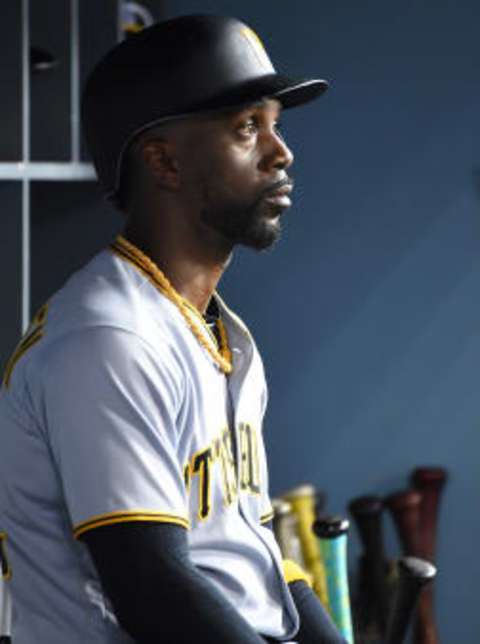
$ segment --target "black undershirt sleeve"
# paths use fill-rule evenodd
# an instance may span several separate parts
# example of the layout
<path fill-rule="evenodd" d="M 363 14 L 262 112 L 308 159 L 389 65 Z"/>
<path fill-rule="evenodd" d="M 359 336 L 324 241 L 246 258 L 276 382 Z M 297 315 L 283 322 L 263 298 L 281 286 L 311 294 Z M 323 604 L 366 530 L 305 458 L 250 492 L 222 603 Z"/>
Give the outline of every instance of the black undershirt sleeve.
<path fill-rule="evenodd" d="M 346 640 L 339 634 L 338 630 L 316 595 L 310 587 L 303 581 L 296 581 L 289 584 L 289 587 L 300 617 L 300 629 L 296 637 L 298 644 L 347 644 Z"/>
<path fill-rule="evenodd" d="M 348 644 L 341 635 L 325 609 L 316 595 L 306 582 L 302 581 L 296 581 L 289 584 L 289 588 L 300 618 L 300 629 L 295 639 L 300 644 Z M 263 525 L 273 531 L 273 521 L 268 521 Z"/>
<path fill-rule="evenodd" d="M 81 537 L 88 547 L 105 592 L 111 602 L 120 625 L 138 644 L 158 644 L 162 642 L 174 642 L 178 644 L 190 644 L 195 641 L 228 644 L 265 644 L 262 639 L 201 571 L 190 561 L 186 529 L 172 524 L 137 523 L 133 522 L 100 527 L 85 533 Z"/>
<path fill-rule="evenodd" d="M 157 644 L 161 641 L 189 644 L 194 641 L 227 644 L 262 644 L 273 641 L 258 635 L 232 605 L 190 560 L 186 529 L 172 524 L 163 524 L 134 522 L 100 527 L 83 534 L 81 539 L 86 543 L 98 572 L 103 588 L 111 603 L 121 627 L 139 644 Z M 301 621 L 300 631 L 294 639 L 300 644 L 345 644 L 343 640 L 313 592 L 303 581 L 289 584 Z"/>

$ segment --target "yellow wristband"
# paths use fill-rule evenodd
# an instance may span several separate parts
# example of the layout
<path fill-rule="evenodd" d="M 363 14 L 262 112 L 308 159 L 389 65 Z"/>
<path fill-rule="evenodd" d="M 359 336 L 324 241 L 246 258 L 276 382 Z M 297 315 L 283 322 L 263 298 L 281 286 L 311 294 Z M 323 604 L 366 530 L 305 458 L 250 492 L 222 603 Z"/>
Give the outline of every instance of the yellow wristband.
<path fill-rule="evenodd" d="M 301 566 L 292 560 L 284 559 L 282 563 L 283 563 L 283 571 L 284 577 L 287 583 L 291 583 L 297 581 L 303 581 L 307 583 L 311 588 L 313 584 L 311 575 L 304 570 Z"/>

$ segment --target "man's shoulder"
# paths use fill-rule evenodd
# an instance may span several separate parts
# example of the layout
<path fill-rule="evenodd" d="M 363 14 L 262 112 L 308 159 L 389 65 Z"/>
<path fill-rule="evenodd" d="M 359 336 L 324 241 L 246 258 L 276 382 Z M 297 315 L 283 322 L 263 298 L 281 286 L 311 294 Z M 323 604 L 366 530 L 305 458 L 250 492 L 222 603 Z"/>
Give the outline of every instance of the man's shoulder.
<path fill-rule="evenodd" d="M 170 304 L 162 295 L 154 290 L 148 280 L 133 267 L 106 249 L 97 255 L 81 269 L 72 275 L 62 288 L 53 296 L 47 306 L 47 322 L 48 334 L 52 339 L 98 327 L 118 329 L 135 334 L 148 340 L 153 334 L 158 341 L 163 336 L 167 337 L 169 328 L 168 319 L 171 315 Z"/>
<path fill-rule="evenodd" d="M 140 346 L 153 355 L 161 355 L 164 364 L 172 353 L 169 349 L 175 342 L 172 314 L 161 295 L 152 291 L 151 285 L 134 269 L 105 249 L 71 276 L 60 290 L 55 293 L 40 309 L 34 317 L 29 328 L 10 357 L 4 372 L 4 383 L 30 381 L 32 374 L 43 373 L 64 356 L 71 358 L 76 354 L 88 353 L 93 362 L 118 344 L 126 351 L 130 346 L 131 353 L 138 352 Z"/>

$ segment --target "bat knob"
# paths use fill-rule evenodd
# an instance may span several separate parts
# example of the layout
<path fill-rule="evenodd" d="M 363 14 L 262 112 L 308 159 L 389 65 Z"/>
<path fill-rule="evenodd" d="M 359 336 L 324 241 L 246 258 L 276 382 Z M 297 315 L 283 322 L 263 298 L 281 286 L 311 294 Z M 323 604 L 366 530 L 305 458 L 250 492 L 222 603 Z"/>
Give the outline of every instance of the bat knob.
<path fill-rule="evenodd" d="M 435 566 L 428 561 L 417 557 L 407 556 L 399 559 L 398 563 L 399 573 L 404 575 L 413 580 L 420 586 L 422 586 L 431 581 L 437 575 L 437 570 Z"/>
<path fill-rule="evenodd" d="M 439 466 L 431 467 L 423 466 L 425 467 L 418 467 L 413 470 L 411 476 L 412 483 L 418 488 L 422 488 L 426 486 L 435 486 L 440 487 L 445 483 L 448 477 L 447 469 Z"/>
<path fill-rule="evenodd" d="M 407 556 L 409 557 L 402 557 L 398 562 L 398 570 L 399 574 L 398 583 L 391 611 L 387 631 L 386 644 L 402 644 L 411 618 L 420 595 L 421 591 L 428 583 L 432 581 L 436 574 L 436 567 L 429 562 L 420 558 Z"/>
<path fill-rule="evenodd" d="M 372 515 L 379 514 L 383 509 L 384 505 L 381 497 L 372 495 L 368 495 L 364 496 L 358 497 L 351 501 L 348 507 L 351 514 L 355 516 Z"/>
<path fill-rule="evenodd" d="M 321 519 L 317 519 L 313 524 L 312 528 L 317 537 L 321 539 L 332 539 L 348 532 L 349 528 L 349 521 L 343 517 L 335 516 L 327 517 Z"/>
<path fill-rule="evenodd" d="M 394 510 L 401 510 L 409 508 L 415 508 L 419 506 L 422 498 L 420 493 L 415 490 L 402 490 L 393 493 L 386 497 L 385 502 L 388 508 Z"/>

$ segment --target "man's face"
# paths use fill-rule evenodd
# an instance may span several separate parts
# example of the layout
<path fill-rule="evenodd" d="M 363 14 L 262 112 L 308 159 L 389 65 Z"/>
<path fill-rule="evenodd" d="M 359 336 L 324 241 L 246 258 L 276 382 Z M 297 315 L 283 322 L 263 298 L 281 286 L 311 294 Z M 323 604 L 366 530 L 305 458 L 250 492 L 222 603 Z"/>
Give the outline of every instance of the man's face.
<path fill-rule="evenodd" d="M 259 249 L 267 248 L 279 238 L 281 229 L 281 215 L 291 205 L 289 194 L 293 183 L 286 173 L 294 159 L 278 130 L 280 107 L 278 101 L 268 100 L 240 110 L 226 112 L 203 118 L 195 123 L 193 136 L 189 143 L 188 166 L 186 181 L 193 188 L 192 193 L 200 206 L 197 224 L 201 233 L 217 233 L 230 245 L 240 244 Z"/>

